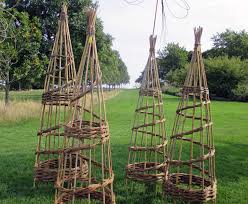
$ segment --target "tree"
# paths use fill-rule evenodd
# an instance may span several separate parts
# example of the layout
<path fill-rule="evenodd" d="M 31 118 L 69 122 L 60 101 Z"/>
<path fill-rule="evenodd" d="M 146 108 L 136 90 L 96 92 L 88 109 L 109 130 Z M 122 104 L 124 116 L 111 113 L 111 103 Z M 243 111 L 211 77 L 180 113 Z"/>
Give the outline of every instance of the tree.
<path fill-rule="evenodd" d="M 57 0 L 49 1 L 29 0 L 31 1 L 19 0 L 19 3 L 15 3 L 18 1 L 6 0 L 7 7 L 11 7 L 16 4 L 15 8 L 19 11 L 24 11 L 29 13 L 30 17 L 37 17 L 40 21 L 41 25 L 42 37 L 40 52 L 46 54 L 44 55 L 49 56 L 53 42 L 55 37 L 57 26 L 58 17 L 62 4 L 66 1 Z M 76 67 L 78 67 L 86 38 L 87 26 L 86 20 L 85 9 L 93 4 L 91 0 L 67 0 L 68 7 L 69 23 L 72 45 L 75 59 Z M 98 18 L 96 22 L 96 34 L 98 51 L 102 50 L 106 44 L 110 47 L 112 46 L 112 36 L 108 35 L 103 32 L 103 28 L 102 21 Z"/>
<path fill-rule="evenodd" d="M 39 47 L 41 39 L 41 33 L 39 29 L 39 23 L 37 18 L 29 19 L 29 15 L 24 12 L 19 12 L 15 9 L 6 9 L 3 16 L 4 21 L 8 24 L 8 28 L 6 32 L 7 37 L 0 45 L 0 70 L 2 81 L 1 85 L 5 90 L 5 101 L 7 105 L 9 101 L 9 93 L 11 86 L 14 82 L 24 78 L 27 80 L 34 80 L 42 74 L 43 68 L 39 58 Z"/>
<path fill-rule="evenodd" d="M 121 58 L 119 52 L 115 50 L 115 52 L 114 50 L 116 56 L 117 62 L 117 69 L 118 75 L 116 75 L 116 84 L 120 86 L 121 84 L 125 84 L 129 83 L 130 78 L 128 74 L 127 67 Z"/>
<path fill-rule="evenodd" d="M 226 98 L 234 100 L 248 100 L 248 60 L 242 60 L 237 57 L 228 58 L 227 55 L 223 57 L 218 57 L 206 59 L 204 61 L 207 78 L 211 96 L 216 97 Z M 177 69 L 168 73 L 167 78 L 168 80 L 173 86 L 180 87 L 183 85 L 186 75 L 188 66 L 181 69 Z"/>
<path fill-rule="evenodd" d="M 140 75 L 135 81 L 135 83 L 141 84 L 144 73 L 144 71 L 142 71 Z"/>
<path fill-rule="evenodd" d="M 161 81 L 166 79 L 166 75 L 170 72 L 168 71 L 184 68 L 185 66 L 188 62 L 188 56 L 189 54 L 184 47 L 180 47 L 179 44 L 171 43 L 169 43 L 163 50 L 159 52 L 158 62 L 159 68 L 159 73 Z"/>
<path fill-rule="evenodd" d="M 42 37 L 41 46 L 40 44 L 39 52 L 43 54 L 47 59 L 50 55 L 52 45 L 55 37 L 57 26 L 58 16 L 60 11 L 61 5 L 65 2 L 59 0 L 47 1 L 29 0 L 31 1 L 19 0 L 5 0 L 6 6 L 10 8 L 14 6 L 18 11 L 23 12 L 23 11 L 28 12 L 31 19 L 35 17 L 39 19 L 41 25 Z M 85 10 L 88 7 L 93 5 L 92 0 L 67 0 L 68 7 L 69 23 L 72 45 L 74 53 L 76 67 L 78 67 L 83 49 L 87 30 Z M 118 66 L 116 57 L 112 48 L 112 43 L 113 39 L 111 35 L 104 33 L 103 29 L 103 25 L 102 20 L 98 18 L 96 22 L 96 32 L 97 46 L 103 74 L 103 81 L 110 83 L 117 83 L 116 79 L 116 75 L 118 75 L 118 70 L 116 70 Z M 40 57 L 40 60 L 45 66 L 47 61 Z M 37 79 L 35 82 L 37 83 Z"/>
<path fill-rule="evenodd" d="M 211 94 L 219 97 L 230 98 L 235 98 L 235 95 L 233 91 L 237 88 L 238 84 L 244 80 L 245 78 L 243 66 L 243 64 L 240 58 L 234 57 L 230 58 L 226 57 L 218 57 L 214 58 L 204 60 L 206 72 L 208 80 L 209 88 L 211 90 Z"/>
<path fill-rule="evenodd" d="M 129 83 L 130 78 L 128 74 L 127 68 L 125 64 L 121 58 L 119 52 L 115 50 L 113 50 L 107 45 L 100 51 L 99 55 L 103 76 L 103 83 L 108 85 L 110 87 L 111 86 L 115 87 L 115 85 L 118 85 L 125 84 Z"/>
<path fill-rule="evenodd" d="M 171 43 L 170 43 L 166 46 L 165 46 L 163 50 L 158 52 L 159 55 L 157 59 L 158 63 L 158 68 L 160 81 L 164 81 L 167 80 L 167 74 L 177 69 L 181 69 L 185 67 L 189 60 L 189 56 L 190 54 L 184 47 L 180 47 L 179 44 Z M 135 82 L 137 83 L 141 83 L 143 77 L 143 73 L 145 72 L 142 71 L 140 76 L 137 78 Z"/>
<path fill-rule="evenodd" d="M 245 30 L 238 32 L 231 30 L 227 29 L 225 32 L 219 33 L 218 33 L 212 37 L 213 43 L 213 48 L 203 53 L 204 58 L 211 58 L 221 56 L 235 57 L 239 57 L 242 59 L 248 59 L 248 51 L 247 53 L 248 47 L 248 34 Z"/>
<path fill-rule="evenodd" d="M 58 17 L 61 7 L 64 2 L 60 0 L 46 1 L 32 0 L 28 1 L 22 0 L 5 0 L 7 7 L 11 8 L 14 6 L 18 11 L 23 12 L 27 12 L 30 16 L 30 18 L 36 17 L 40 20 L 41 26 L 42 36 L 42 40 L 40 50 L 40 52 L 46 54 L 44 55 L 49 56 L 53 42 L 54 41 L 57 27 Z M 76 54 L 75 59 L 79 63 L 81 55 L 83 48 L 83 44 L 81 44 L 85 41 L 86 33 L 86 16 L 84 11 L 86 7 L 92 4 L 91 0 L 68 0 L 67 2 L 69 7 L 68 11 L 68 15 L 70 16 L 69 22 L 70 30 L 71 34 L 72 44 L 74 48 L 74 53 Z"/>
<path fill-rule="evenodd" d="M 177 69 L 173 71 L 174 70 L 170 70 L 167 75 L 166 78 L 167 81 L 171 83 L 170 84 L 176 87 L 181 87 L 183 84 L 187 73 L 187 69 L 188 69 L 190 65 L 188 64 L 183 68 Z"/>
<path fill-rule="evenodd" d="M 130 77 L 128 73 L 127 67 L 121 58 L 119 58 L 119 65 L 118 67 L 120 72 L 120 76 L 121 76 L 119 81 L 119 85 L 124 84 L 128 84 L 130 80 Z"/>

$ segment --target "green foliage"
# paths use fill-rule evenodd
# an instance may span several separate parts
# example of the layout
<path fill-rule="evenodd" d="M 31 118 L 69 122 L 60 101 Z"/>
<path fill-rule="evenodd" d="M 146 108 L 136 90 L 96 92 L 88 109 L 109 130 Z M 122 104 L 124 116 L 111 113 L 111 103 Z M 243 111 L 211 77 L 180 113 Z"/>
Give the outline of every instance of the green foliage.
<path fill-rule="evenodd" d="M 159 52 L 158 63 L 159 61 L 159 74 L 161 79 L 165 79 L 167 74 L 171 71 L 175 71 L 173 70 L 184 68 L 188 61 L 188 53 L 184 47 L 180 47 L 179 44 L 171 43 L 169 43 L 163 50 Z"/>
<path fill-rule="evenodd" d="M 28 1 L 22 0 L 17 2 L 10 0 L 6 0 L 6 5 L 11 8 L 11 7 L 15 6 L 16 9 L 21 12 L 25 11 L 29 14 L 29 18 L 34 19 L 32 18 L 39 19 L 42 40 L 41 40 L 39 48 L 39 53 L 42 53 L 43 57 L 39 56 L 40 64 L 43 66 L 39 68 L 42 68 L 44 72 L 44 70 L 47 64 L 47 58 L 49 58 L 54 40 L 57 28 L 58 17 L 60 12 L 61 7 L 64 1 L 57 0 L 51 1 L 42 1 L 34 0 Z M 115 52 L 112 48 L 112 44 L 113 38 L 109 34 L 105 34 L 103 30 L 103 25 L 102 20 L 98 18 L 96 22 L 96 30 L 97 46 L 103 74 L 103 79 L 104 83 L 119 84 L 124 83 L 128 83 L 127 76 L 118 72 L 118 66 L 123 62 L 119 56 L 117 57 Z M 67 0 L 70 32 L 75 59 L 76 67 L 78 67 L 83 50 L 86 37 L 87 23 L 85 9 L 93 4 L 91 0 Z M 38 75 L 42 79 L 38 80 L 35 80 L 30 83 L 34 86 L 39 88 L 41 83 L 45 79 Z M 25 66 L 29 67 L 29 63 Z M 20 72 L 24 71 L 23 68 Z"/>
<path fill-rule="evenodd" d="M 213 97 L 218 97 L 227 98 L 233 100 L 237 100 L 248 101 L 248 61 L 248 34 L 245 30 L 238 32 L 227 29 L 225 32 L 219 33 L 213 36 L 213 48 L 204 52 L 203 54 L 205 67 L 210 91 Z M 191 57 L 191 52 L 188 52 L 177 44 L 168 44 L 160 54 L 159 58 L 160 78 L 162 80 L 167 80 L 172 86 L 181 87 L 186 76 L 189 58 Z"/>
<path fill-rule="evenodd" d="M 160 80 L 163 81 L 167 80 L 167 77 L 172 77 L 167 75 L 171 75 L 174 70 L 180 69 L 185 67 L 185 66 L 188 62 L 188 56 L 189 54 L 184 47 L 180 47 L 179 44 L 171 43 L 170 43 L 166 46 L 165 46 L 163 50 L 158 53 L 159 55 L 157 59 L 158 63 L 158 68 Z M 137 78 L 135 82 L 137 83 L 141 83 L 143 76 L 144 72 L 142 71 L 140 76 Z"/>
<path fill-rule="evenodd" d="M 42 59 L 43 57 L 39 51 L 41 40 L 40 24 L 38 18 L 29 18 L 28 13 L 24 12 L 20 12 L 13 8 L 5 10 L 3 18 L 8 26 L 8 30 L 6 32 L 6 38 L 0 45 L 0 69 L 3 80 L 8 81 L 9 84 L 20 80 L 25 79 L 25 82 L 30 83 L 40 78 L 44 72 L 43 67 L 44 67 Z M 44 56 L 44 61 L 46 58 Z"/>
<path fill-rule="evenodd" d="M 99 57 L 101 65 L 103 76 L 103 82 L 104 84 L 113 85 L 118 85 L 125 84 L 129 83 L 130 78 L 128 73 L 127 68 L 125 64 L 121 58 L 119 52 L 115 50 L 109 49 L 109 47 L 107 45 L 104 50 L 105 51 L 99 52 Z"/>
<path fill-rule="evenodd" d="M 213 48 L 203 53 L 204 57 L 209 58 L 228 55 L 226 56 L 230 57 L 239 57 L 242 59 L 247 59 L 248 57 L 248 51 L 247 53 L 248 47 L 248 34 L 245 30 L 238 32 L 228 29 L 225 32 L 219 33 L 213 36 L 212 41 L 213 39 Z"/>
<path fill-rule="evenodd" d="M 188 67 L 191 65 L 188 64 L 186 65 L 185 66 L 185 67 L 178 69 L 173 70 L 175 71 L 171 70 L 170 70 L 166 76 L 166 80 L 170 82 L 171 84 L 172 85 L 178 87 L 178 86 L 182 86 L 186 76 Z"/>
<path fill-rule="evenodd" d="M 248 87 L 247 80 L 246 82 L 242 82 L 237 85 L 235 89 L 232 90 L 234 95 L 235 95 L 235 99 L 241 101 L 248 101 Z"/>
<path fill-rule="evenodd" d="M 220 57 L 205 59 L 204 61 L 206 73 L 208 81 L 208 84 L 212 97 L 221 97 L 230 99 L 235 100 L 241 100 L 243 101 L 248 99 L 248 88 L 247 84 L 248 80 L 248 60 L 243 61 L 239 58 L 235 57 L 229 58 L 226 56 L 224 57 Z M 180 87 L 182 86 L 187 73 L 188 65 L 182 69 L 178 69 L 171 71 L 167 74 L 167 79 L 173 86 Z"/>
<path fill-rule="evenodd" d="M 217 58 L 207 59 L 204 61 L 205 65 L 206 72 L 208 80 L 209 89 L 211 90 L 211 94 L 213 94 L 219 97 L 232 98 L 236 97 L 235 96 L 233 92 L 236 88 L 239 82 L 243 81 L 245 79 L 244 76 L 243 63 L 239 58 L 231 57 L 233 58 L 223 57 L 215 57 Z"/>
<path fill-rule="evenodd" d="M 28 1 L 22 0 L 18 1 L 6 0 L 6 4 L 10 8 L 14 6 L 19 11 L 23 11 L 27 12 L 30 16 L 30 18 L 37 17 L 40 21 L 41 25 L 42 37 L 41 47 L 40 52 L 45 54 L 47 57 L 50 54 L 56 33 L 57 29 L 58 18 L 62 5 L 64 1 L 57 0 L 49 1 L 44 1 L 34 0 Z M 86 17 L 84 12 L 86 7 L 91 5 L 91 0 L 68 0 L 67 3 L 69 8 L 68 10 L 70 31 L 71 35 L 72 43 L 74 49 L 76 61 L 78 64 L 80 60 L 80 54 L 83 49 L 83 44 L 85 40 L 86 34 Z"/>

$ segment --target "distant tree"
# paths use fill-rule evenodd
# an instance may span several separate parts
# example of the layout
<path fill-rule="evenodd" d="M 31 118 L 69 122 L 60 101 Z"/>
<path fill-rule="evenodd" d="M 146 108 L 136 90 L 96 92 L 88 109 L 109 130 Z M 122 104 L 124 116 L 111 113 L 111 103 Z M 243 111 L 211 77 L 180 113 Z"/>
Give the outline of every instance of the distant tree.
<path fill-rule="evenodd" d="M 171 83 L 170 84 L 176 87 L 181 87 L 183 84 L 184 83 L 187 72 L 187 70 L 190 65 L 188 64 L 183 68 L 182 68 L 174 70 L 170 70 L 167 75 L 166 78 L 167 81 Z"/>
<path fill-rule="evenodd" d="M 239 83 L 245 80 L 245 73 L 243 68 L 243 64 L 240 58 L 234 57 L 230 58 L 226 57 L 217 57 L 215 58 L 207 59 L 204 61 L 205 65 L 206 72 L 208 80 L 209 89 L 211 90 L 211 94 L 215 95 L 219 97 L 229 98 L 233 98 L 236 96 L 233 92 L 237 87 Z M 248 67 L 245 68 L 248 69 Z"/>
<path fill-rule="evenodd" d="M 135 83 L 139 83 L 139 85 L 142 81 L 143 75 L 144 75 L 144 71 L 142 71 L 138 78 L 135 80 Z"/>
<path fill-rule="evenodd" d="M 235 57 L 239 57 L 242 59 L 248 59 L 248 51 L 247 53 L 248 47 L 248 34 L 245 30 L 238 32 L 231 30 L 227 29 L 225 32 L 219 33 L 218 33 L 212 37 L 213 43 L 213 48 L 204 52 L 203 55 L 206 58 L 211 58 L 221 56 Z"/>
<path fill-rule="evenodd" d="M 159 52 L 158 60 L 159 68 L 159 75 L 161 80 L 165 80 L 166 79 L 166 75 L 170 72 L 168 71 L 184 68 L 185 66 L 188 62 L 188 54 L 189 54 L 184 47 L 180 47 L 179 44 L 171 43 L 169 43 L 163 50 Z"/>
<path fill-rule="evenodd" d="M 248 100 L 248 60 L 242 60 L 237 57 L 233 57 L 229 58 L 226 56 L 222 57 L 219 57 L 204 59 L 205 68 L 208 81 L 208 88 L 209 86 L 211 96 L 218 97 L 226 98 L 236 100 Z M 178 69 L 169 72 L 167 76 L 167 80 L 174 86 L 178 87 L 182 87 L 186 76 L 189 64 L 184 68 Z"/>
<path fill-rule="evenodd" d="M 78 67 L 81 57 L 85 42 L 87 29 L 86 12 L 86 8 L 93 5 L 92 0 L 71 0 L 63 1 L 59 0 L 47 1 L 32 0 L 28 1 L 24 0 L 5 0 L 6 6 L 9 8 L 15 7 L 18 11 L 23 12 L 28 12 L 31 19 L 35 17 L 39 19 L 41 26 L 42 36 L 42 40 L 40 45 L 39 52 L 43 54 L 47 58 L 49 58 L 54 40 L 57 28 L 58 17 L 60 12 L 61 7 L 64 2 L 67 2 L 68 7 L 69 25 L 76 66 Z M 101 65 L 103 74 L 103 82 L 114 84 L 118 83 L 117 78 L 118 73 L 117 66 L 118 68 L 117 58 L 114 53 L 115 52 L 112 48 L 112 43 L 113 39 L 111 35 L 104 33 L 103 28 L 103 24 L 100 18 L 97 18 L 96 25 L 96 32 L 97 46 Z M 43 80 L 42 76 L 41 79 L 36 81 L 31 85 L 34 86 L 39 87 L 40 81 L 44 81 Z M 43 58 L 40 58 L 40 60 L 45 66 L 47 61 Z"/>
<path fill-rule="evenodd" d="M 128 72 L 127 67 L 121 58 L 119 52 L 117 51 L 115 51 L 115 53 L 117 57 L 118 64 L 117 69 L 118 67 L 118 73 L 119 73 L 118 75 L 117 82 L 116 84 L 120 86 L 121 84 L 125 84 L 129 83 L 130 78 Z"/>
<path fill-rule="evenodd" d="M 160 80 L 162 81 L 166 80 L 167 75 L 171 70 L 171 72 L 177 69 L 179 69 L 184 68 L 187 63 L 188 63 L 189 55 L 190 54 L 184 47 L 180 47 L 179 44 L 171 43 L 170 43 L 166 46 L 165 46 L 163 50 L 158 52 L 158 59 L 157 57 L 158 64 L 158 68 Z M 141 83 L 143 75 L 144 72 L 142 71 L 140 76 L 137 78 L 135 82 L 137 83 Z"/>
<path fill-rule="evenodd" d="M 4 87 L 5 93 L 5 101 L 7 105 L 9 101 L 9 92 L 12 84 L 15 82 L 25 78 L 26 81 L 30 80 L 34 80 L 40 77 L 43 73 L 43 66 L 40 61 L 39 52 L 39 47 L 41 39 L 41 33 L 39 29 L 40 24 L 37 18 L 30 19 L 28 13 L 23 12 L 19 12 L 15 9 L 6 9 L 2 18 L 8 25 L 8 29 L 6 31 L 6 39 L 0 43 L 0 76 L 2 81 L 1 86 Z"/>
<path fill-rule="evenodd" d="M 113 86 L 114 87 L 117 85 L 125 84 L 129 83 L 129 80 L 130 78 L 128 74 L 127 68 L 125 64 L 121 58 L 119 52 L 115 50 L 112 50 L 109 46 L 105 46 L 105 48 L 99 52 L 99 56 L 103 75 L 103 83 L 108 85 L 109 87 Z"/>
<path fill-rule="evenodd" d="M 119 75 L 121 76 L 119 81 L 119 85 L 126 84 L 128 84 L 130 81 L 130 77 L 128 72 L 127 67 L 121 58 L 119 60 L 119 67 L 118 65 L 121 74 Z"/>
<path fill-rule="evenodd" d="M 55 37 L 57 29 L 58 22 L 58 18 L 61 8 L 62 4 L 67 1 L 56 0 L 48 1 L 32 0 L 28 1 L 24 0 L 5 0 L 7 7 L 11 8 L 14 6 L 17 10 L 21 12 L 26 12 L 30 14 L 30 18 L 36 17 L 40 20 L 41 26 L 42 36 L 42 40 L 40 48 L 40 52 L 44 54 L 49 57 Z M 67 0 L 68 6 L 69 23 L 72 43 L 74 51 L 75 56 L 75 60 L 78 66 L 80 59 L 83 48 L 83 43 L 85 42 L 86 34 L 86 22 L 85 7 L 92 5 L 92 0 Z M 101 24 L 98 21 L 97 24 Z"/>
<path fill-rule="evenodd" d="M 213 36 L 213 48 L 204 52 L 203 54 L 205 67 L 211 96 L 214 97 L 218 97 L 227 98 L 233 100 L 237 100 L 248 101 L 248 34 L 245 30 L 237 32 L 227 29 L 225 32 L 219 33 Z M 158 60 L 160 79 L 162 81 L 167 80 L 175 91 L 179 91 L 177 87 L 182 87 L 184 82 L 192 55 L 192 51 L 188 52 L 177 44 L 171 43 L 166 46 L 159 54 Z M 143 74 L 143 71 L 136 81 L 137 82 L 141 82 Z"/>

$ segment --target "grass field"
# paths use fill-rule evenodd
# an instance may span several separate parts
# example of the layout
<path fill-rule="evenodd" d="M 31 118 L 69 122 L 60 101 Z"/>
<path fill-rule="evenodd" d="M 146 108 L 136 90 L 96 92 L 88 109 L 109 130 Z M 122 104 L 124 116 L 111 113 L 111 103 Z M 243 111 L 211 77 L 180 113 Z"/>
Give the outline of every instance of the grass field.
<path fill-rule="evenodd" d="M 23 91 L 11 91 L 10 94 L 10 99 L 13 100 L 32 100 L 37 101 L 41 100 L 41 95 L 43 91 L 43 90 L 40 89 L 40 90 Z M 0 93 L 0 99 L 3 100 L 4 98 L 4 93 L 2 90 Z"/>
<path fill-rule="evenodd" d="M 212 109 L 214 124 L 214 131 L 216 150 L 216 161 L 218 188 L 218 192 L 217 203 L 230 204 L 248 203 L 248 104 L 236 102 L 214 102 L 212 104 Z M 52 203 L 54 196 L 52 186 L 43 186 L 37 189 L 33 188 L 33 176 L 34 154 L 37 140 L 36 133 L 39 126 L 39 117 L 23 120 L 16 122 L 0 122 L 0 203 L 5 204 L 16 203 L 20 204 L 33 203 Z M 137 99 L 138 92 L 134 90 L 124 90 L 117 96 L 107 101 L 107 115 L 110 126 L 113 161 L 115 176 L 114 190 L 117 197 L 117 203 L 165 203 L 160 193 L 147 194 L 143 188 L 139 188 L 136 192 L 127 192 L 124 179 L 127 156 L 127 149 L 131 132 L 132 120 Z M 167 135 L 170 135 L 176 108 L 178 101 L 177 97 L 165 95 L 164 99 L 167 122 Z M 38 100 L 39 91 L 32 95 Z M 24 99 L 24 96 L 18 96 L 13 93 L 13 97 Z M 28 99 L 32 99 L 31 95 Z"/>

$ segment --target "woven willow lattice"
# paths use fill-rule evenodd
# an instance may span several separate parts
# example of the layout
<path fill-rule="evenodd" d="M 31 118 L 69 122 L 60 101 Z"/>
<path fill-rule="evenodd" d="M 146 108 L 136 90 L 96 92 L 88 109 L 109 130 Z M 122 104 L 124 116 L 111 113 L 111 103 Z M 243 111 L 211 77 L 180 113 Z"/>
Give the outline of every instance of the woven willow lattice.
<path fill-rule="evenodd" d="M 182 98 L 177 109 L 173 132 L 171 139 L 169 154 L 169 173 L 165 181 L 165 192 L 175 198 L 179 198 L 190 201 L 203 202 L 211 200 L 215 200 L 216 196 L 215 158 L 215 151 L 212 132 L 212 121 L 210 109 L 210 104 L 209 93 L 205 71 L 201 51 L 200 41 L 202 33 L 202 28 L 198 28 L 194 30 L 195 38 L 195 45 L 190 68 L 187 75 L 182 91 Z"/>
<path fill-rule="evenodd" d="M 91 202 L 95 203 L 95 200 L 108 204 L 115 204 L 115 199 L 113 191 L 113 185 L 114 175 L 112 169 L 112 165 L 110 143 L 110 137 L 108 124 L 106 118 L 105 108 L 101 78 L 102 76 L 98 59 L 95 35 L 96 9 L 90 9 L 87 13 L 88 19 L 88 28 L 86 42 L 80 65 L 78 72 L 75 94 L 75 98 L 71 102 L 71 115 L 68 123 L 65 128 L 65 133 L 67 140 L 60 168 L 59 175 L 56 185 L 57 190 L 55 198 L 55 203 L 79 203 L 84 202 L 91 203 Z M 79 172 L 72 167 L 68 169 L 68 166 L 71 166 L 71 159 L 72 157 L 76 158 L 76 166 L 82 166 Z M 78 99 L 81 99 L 81 104 L 78 103 Z M 81 110 L 78 114 L 78 108 L 81 107 Z"/>
<path fill-rule="evenodd" d="M 38 133 L 38 142 L 36 154 L 35 171 L 35 182 L 54 182 L 57 177 L 58 160 L 59 156 L 63 150 L 64 124 L 67 117 L 68 107 L 69 102 L 73 95 L 73 87 L 75 83 L 75 79 L 76 75 L 73 52 L 70 37 L 68 24 L 67 9 L 65 5 L 63 5 L 58 24 L 58 28 L 47 73 L 44 86 L 44 92 L 42 96 L 42 104 L 41 125 L 40 130 Z"/>
<path fill-rule="evenodd" d="M 129 151 L 128 164 L 126 168 L 126 177 L 135 181 L 148 182 L 154 182 L 161 181 L 164 176 L 166 162 L 165 157 L 166 138 L 165 131 L 165 120 L 163 110 L 163 103 L 158 74 L 157 61 L 156 63 L 155 51 L 156 37 L 150 36 L 150 51 L 148 61 L 145 69 L 139 94 L 138 104 L 135 113 L 134 125 L 132 129 L 131 144 L 129 147 Z"/>

